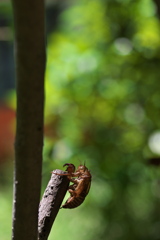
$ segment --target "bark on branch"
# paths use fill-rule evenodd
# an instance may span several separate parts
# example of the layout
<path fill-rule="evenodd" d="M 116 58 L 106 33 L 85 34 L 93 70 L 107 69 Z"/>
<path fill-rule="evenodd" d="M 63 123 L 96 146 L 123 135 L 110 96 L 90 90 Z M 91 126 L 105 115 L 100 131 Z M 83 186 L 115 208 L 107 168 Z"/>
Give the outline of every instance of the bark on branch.
<path fill-rule="evenodd" d="M 17 114 L 15 150 L 15 162 L 14 185 L 14 198 L 13 215 L 12 240 L 17 240 L 21 239 L 26 240 L 37 240 L 38 216 L 38 208 L 40 196 L 41 184 L 42 157 L 43 137 L 43 119 L 44 97 L 44 83 L 45 61 L 45 41 L 44 6 L 44 0 L 12 0 L 15 31 L 15 51 L 16 79 L 17 101 Z"/>
<path fill-rule="evenodd" d="M 44 193 L 44 194 L 40 203 L 39 210 L 38 230 L 38 240 L 47 240 L 54 221 L 58 212 L 64 197 L 67 191 L 69 185 L 69 181 L 67 177 L 65 176 L 59 176 L 53 173 Z M 61 174 L 66 173 L 62 171 L 57 169 L 57 170 L 53 171 Z"/>

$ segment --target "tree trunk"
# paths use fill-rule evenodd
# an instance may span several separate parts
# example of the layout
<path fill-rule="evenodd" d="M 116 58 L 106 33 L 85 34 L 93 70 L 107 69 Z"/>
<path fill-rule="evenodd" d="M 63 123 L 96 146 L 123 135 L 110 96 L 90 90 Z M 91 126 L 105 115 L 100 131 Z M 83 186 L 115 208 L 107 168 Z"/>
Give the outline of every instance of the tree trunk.
<path fill-rule="evenodd" d="M 37 240 L 38 216 L 38 208 L 40 196 L 41 182 L 42 157 L 43 135 L 43 119 L 44 97 L 44 82 L 45 60 L 45 50 L 44 27 L 44 0 L 12 0 L 14 17 L 15 31 L 15 49 L 16 71 L 17 105 L 17 122 L 15 148 L 15 163 L 14 186 L 13 222 L 12 235 L 12 240 Z"/>

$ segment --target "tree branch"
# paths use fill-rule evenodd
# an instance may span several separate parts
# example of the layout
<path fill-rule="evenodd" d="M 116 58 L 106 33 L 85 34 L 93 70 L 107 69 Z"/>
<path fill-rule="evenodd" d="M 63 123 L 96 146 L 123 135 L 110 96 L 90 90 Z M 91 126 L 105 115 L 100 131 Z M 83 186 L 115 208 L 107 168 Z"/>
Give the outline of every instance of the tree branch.
<path fill-rule="evenodd" d="M 15 148 L 15 163 L 14 186 L 14 195 L 13 218 L 12 240 L 17 240 L 21 239 L 26 240 L 33 240 L 37 239 L 38 217 L 38 208 L 40 196 L 41 184 L 42 155 L 43 139 L 43 119 L 44 97 L 44 82 L 45 60 L 45 38 L 44 15 L 44 0 L 12 0 L 14 20 L 15 30 L 15 49 L 16 71 L 17 108 L 17 122 Z"/>
<path fill-rule="evenodd" d="M 65 176 L 60 176 L 53 174 L 52 174 L 51 178 L 47 186 L 39 206 L 39 212 L 38 231 L 38 240 L 47 240 L 54 221 L 56 217 L 64 197 L 67 191 L 69 184 L 69 179 Z M 60 170 L 53 171 L 61 174 L 66 173 Z"/>
<path fill-rule="evenodd" d="M 159 19 L 160 17 L 160 1 L 158 0 L 153 0 L 153 1 L 155 4 L 157 8 L 157 15 Z"/>

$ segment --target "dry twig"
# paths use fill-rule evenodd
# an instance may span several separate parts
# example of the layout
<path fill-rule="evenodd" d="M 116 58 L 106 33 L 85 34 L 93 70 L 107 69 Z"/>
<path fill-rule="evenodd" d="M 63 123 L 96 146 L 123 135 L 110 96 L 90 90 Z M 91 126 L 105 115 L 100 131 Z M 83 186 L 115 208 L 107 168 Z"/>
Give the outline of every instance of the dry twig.
<path fill-rule="evenodd" d="M 67 177 L 65 176 L 59 176 L 53 173 L 44 193 L 44 194 L 40 203 L 39 210 L 38 230 L 38 240 L 47 240 L 48 237 L 53 224 L 58 212 L 64 197 L 67 191 L 69 185 L 69 181 Z M 61 174 L 66 173 L 58 169 L 57 170 L 53 171 Z"/>

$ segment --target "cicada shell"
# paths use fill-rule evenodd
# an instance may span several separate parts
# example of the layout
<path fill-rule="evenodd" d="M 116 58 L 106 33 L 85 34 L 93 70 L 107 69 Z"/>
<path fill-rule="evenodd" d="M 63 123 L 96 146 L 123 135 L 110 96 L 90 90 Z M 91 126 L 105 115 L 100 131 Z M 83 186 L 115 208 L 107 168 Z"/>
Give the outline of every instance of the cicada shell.
<path fill-rule="evenodd" d="M 91 174 L 87 167 L 84 165 L 80 165 L 75 172 L 75 167 L 74 165 L 70 163 L 67 163 L 63 165 L 66 166 L 67 166 L 66 173 L 62 174 L 56 174 L 59 175 L 66 175 L 73 184 L 69 186 L 68 190 L 70 194 L 70 196 L 65 203 L 61 208 L 71 208 L 69 209 L 75 208 L 81 205 L 85 199 L 90 189 L 91 183 Z"/>

